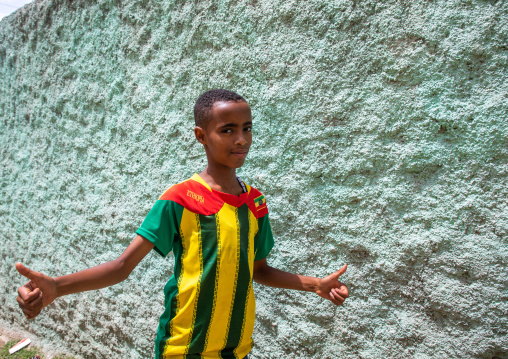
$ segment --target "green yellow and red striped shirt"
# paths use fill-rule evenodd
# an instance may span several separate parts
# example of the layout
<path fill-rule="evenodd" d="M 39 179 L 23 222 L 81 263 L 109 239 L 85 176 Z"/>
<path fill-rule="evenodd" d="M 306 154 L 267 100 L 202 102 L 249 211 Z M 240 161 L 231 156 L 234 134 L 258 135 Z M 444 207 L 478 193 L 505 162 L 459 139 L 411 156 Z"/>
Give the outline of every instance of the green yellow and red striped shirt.
<path fill-rule="evenodd" d="M 256 189 L 246 185 L 246 192 L 238 196 L 222 193 L 212 189 L 196 173 L 193 177 L 168 189 L 153 206 L 137 233 L 154 243 L 156 251 L 164 256 L 173 250 L 175 257 L 174 273 L 164 288 L 165 298 L 165 310 L 159 321 L 155 349 L 155 358 L 184 358 L 192 359 L 225 358 L 242 358 L 251 351 L 255 312 L 255 300 L 252 285 L 253 262 L 265 258 L 274 245 L 264 196 Z"/>

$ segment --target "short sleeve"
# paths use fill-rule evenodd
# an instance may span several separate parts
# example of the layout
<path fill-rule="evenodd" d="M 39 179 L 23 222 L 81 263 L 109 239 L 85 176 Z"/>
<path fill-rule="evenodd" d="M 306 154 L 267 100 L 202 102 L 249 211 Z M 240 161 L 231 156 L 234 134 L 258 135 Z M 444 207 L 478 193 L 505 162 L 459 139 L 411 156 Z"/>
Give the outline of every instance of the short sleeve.
<path fill-rule="evenodd" d="M 274 245 L 274 240 L 268 216 L 268 212 L 266 215 L 258 219 L 258 232 L 255 238 L 255 261 L 263 259 L 267 257 Z"/>
<path fill-rule="evenodd" d="M 163 256 L 167 256 L 172 250 L 174 241 L 178 239 L 179 233 L 178 228 L 183 208 L 182 206 L 172 201 L 166 200 L 158 200 L 154 205 L 147 215 L 141 226 L 136 232 L 138 234 L 150 241 L 155 245 L 154 249 Z"/>

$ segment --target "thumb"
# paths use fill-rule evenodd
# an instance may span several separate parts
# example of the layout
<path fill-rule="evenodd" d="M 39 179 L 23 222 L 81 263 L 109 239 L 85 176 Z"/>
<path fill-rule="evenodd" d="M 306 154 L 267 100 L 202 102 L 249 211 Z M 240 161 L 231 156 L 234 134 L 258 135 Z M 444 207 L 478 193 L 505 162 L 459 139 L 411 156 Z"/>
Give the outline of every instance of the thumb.
<path fill-rule="evenodd" d="M 38 272 L 35 272 L 24 266 L 22 263 L 18 262 L 15 265 L 16 268 L 19 273 L 24 276 L 31 280 L 33 280 L 37 279 L 38 275 L 37 277 Z"/>
<path fill-rule="evenodd" d="M 347 264 L 346 264 L 337 271 L 332 274 L 331 277 L 337 280 L 338 278 L 346 272 L 347 268 Z"/>

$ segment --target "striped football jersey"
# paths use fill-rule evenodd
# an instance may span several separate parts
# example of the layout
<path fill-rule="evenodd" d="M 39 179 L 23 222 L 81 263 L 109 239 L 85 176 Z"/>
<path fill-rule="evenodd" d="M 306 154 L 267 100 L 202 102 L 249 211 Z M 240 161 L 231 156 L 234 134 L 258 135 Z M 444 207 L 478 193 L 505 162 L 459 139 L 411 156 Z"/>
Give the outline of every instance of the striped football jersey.
<path fill-rule="evenodd" d="M 268 217 L 268 210 L 263 195 L 255 188 L 245 185 L 246 192 L 238 196 L 227 194 L 213 190 L 197 173 L 192 178 L 169 188 L 156 202 L 143 222 L 137 233 L 154 243 L 156 252 L 164 256 L 173 251 L 175 258 L 174 272 L 164 288 L 165 300 L 165 310 L 160 318 L 155 347 L 155 358 L 243 358 L 251 350 L 255 311 L 255 300 L 252 284 L 253 262 L 267 257 L 273 245 L 273 238 Z"/>

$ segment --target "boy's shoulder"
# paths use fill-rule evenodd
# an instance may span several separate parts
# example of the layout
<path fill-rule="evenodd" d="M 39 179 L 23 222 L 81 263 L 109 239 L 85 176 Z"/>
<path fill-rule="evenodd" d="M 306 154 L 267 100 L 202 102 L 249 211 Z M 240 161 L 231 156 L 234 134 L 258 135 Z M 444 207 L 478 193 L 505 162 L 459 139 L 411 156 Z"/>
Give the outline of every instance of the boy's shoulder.
<path fill-rule="evenodd" d="M 263 194 L 257 189 L 246 184 L 247 192 L 240 196 L 241 200 L 237 203 L 233 203 L 216 194 L 203 179 L 199 175 L 195 174 L 194 176 L 180 183 L 174 185 L 167 189 L 159 198 L 159 200 L 173 201 L 181 205 L 192 212 L 204 215 L 212 215 L 219 212 L 225 203 L 227 203 L 238 206 L 242 204 L 246 204 L 257 219 L 262 217 L 268 213 L 266 202 Z"/>
<path fill-rule="evenodd" d="M 178 203 L 192 212 L 204 215 L 211 215 L 218 212 L 222 206 L 222 203 L 214 196 L 212 192 L 199 181 L 197 179 L 195 174 L 194 176 L 180 183 L 174 185 L 169 188 L 160 196 L 159 200 L 172 201 Z"/>

